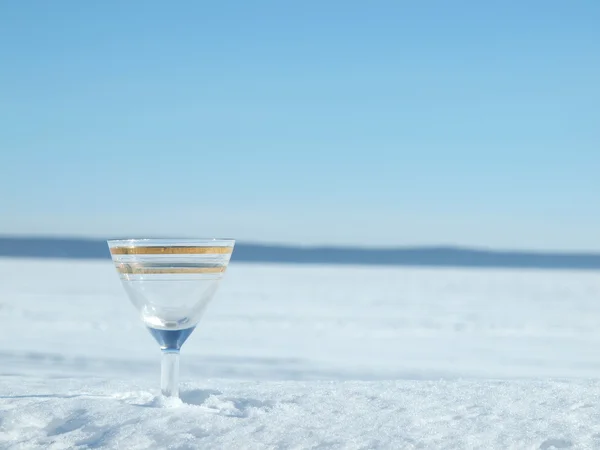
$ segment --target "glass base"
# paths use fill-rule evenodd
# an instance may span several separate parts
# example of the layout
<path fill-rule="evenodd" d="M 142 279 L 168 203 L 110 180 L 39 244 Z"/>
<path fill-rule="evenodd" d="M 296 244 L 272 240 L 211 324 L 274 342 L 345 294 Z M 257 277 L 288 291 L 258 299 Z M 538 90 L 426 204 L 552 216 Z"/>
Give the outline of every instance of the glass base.
<path fill-rule="evenodd" d="M 164 397 L 179 397 L 179 351 L 162 351 L 161 372 L 161 392 Z"/>
<path fill-rule="evenodd" d="M 148 330 L 159 344 L 162 351 L 161 372 L 161 392 L 164 397 L 179 397 L 179 357 L 181 347 L 194 330 L 195 327 L 179 330 L 160 329 L 148 327 Z"/>

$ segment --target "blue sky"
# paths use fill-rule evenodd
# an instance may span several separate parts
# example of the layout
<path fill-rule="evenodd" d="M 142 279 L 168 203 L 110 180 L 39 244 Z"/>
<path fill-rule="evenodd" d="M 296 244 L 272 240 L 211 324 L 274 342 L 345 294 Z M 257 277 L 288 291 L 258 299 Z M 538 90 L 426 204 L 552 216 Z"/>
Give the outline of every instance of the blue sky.
<path fill-rule="evenodd" d="M 600 250 L 600 1 L 458 1 L 152 2 L 0 2 L 0 233 L 100 236 L 227 236 L 243 240 L 305 244 L 400 245 L 454 244 L 506 248 Z"/>

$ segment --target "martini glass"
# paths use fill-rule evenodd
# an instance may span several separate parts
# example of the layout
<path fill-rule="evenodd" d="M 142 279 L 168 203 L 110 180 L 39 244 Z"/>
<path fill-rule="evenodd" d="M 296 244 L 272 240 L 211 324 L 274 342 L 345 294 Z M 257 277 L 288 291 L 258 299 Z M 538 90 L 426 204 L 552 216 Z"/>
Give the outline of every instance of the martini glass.
<path fill-rule="evenodd" d="M 213 297 L 227 267 L 236 241 L 229 239 L 128 239 L 107 241 L 114 264 L 129 298 L 138 311 L 141 319 L 159 345 L 162 352 L 161 375 L 161 393 L 167 397 L 178 397 L 179 354 L 182 345 L 193 331 L 200 320 L 206 307 Z"/>

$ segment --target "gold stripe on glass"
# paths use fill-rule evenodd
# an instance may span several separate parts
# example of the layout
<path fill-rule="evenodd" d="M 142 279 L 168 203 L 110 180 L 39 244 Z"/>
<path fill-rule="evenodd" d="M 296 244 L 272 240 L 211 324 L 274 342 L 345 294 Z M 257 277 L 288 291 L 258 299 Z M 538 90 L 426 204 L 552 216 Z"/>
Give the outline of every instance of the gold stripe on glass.
<path fill-rule="evenodd" d="M 150 246 L 140 247 L 112 247 L 110 251 L 112 255 L 155 255 L 202 254 L 231 254 L 234 248 L 227 246 L 216 246 L 212 247 L 204 246 L 181 246 L 177 247 L 173 246 Z"/>
<path fill-rule="evenodd" d="M 122 264 L 116 266 L 117 271 L 122 274 L 131 274 L 135 275 L 148 274 L 208 274 L 221 273 L 225 272 L 226 268 L 225 266 L 217 267 L 182 267 L 162 268 L 142 267 Z"/>

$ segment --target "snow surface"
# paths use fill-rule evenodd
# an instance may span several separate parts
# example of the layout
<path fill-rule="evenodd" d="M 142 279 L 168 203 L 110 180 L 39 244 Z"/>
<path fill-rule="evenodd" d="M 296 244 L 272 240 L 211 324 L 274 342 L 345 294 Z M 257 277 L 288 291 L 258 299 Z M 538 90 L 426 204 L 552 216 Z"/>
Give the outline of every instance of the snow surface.
<path fill-rule="evenodd" d="M 182 351 L 182 402 L 164 402 L 157 395 L 160 353 L 126 297 L 110 261 L 0 259 L 0 448 L 181 448 L 498 448 L 507 449 L 600 448 L 600 344 L 600 276 L 594 272 L 438 269 L 377 267 L 231 264 L 218 294 Z"/>

